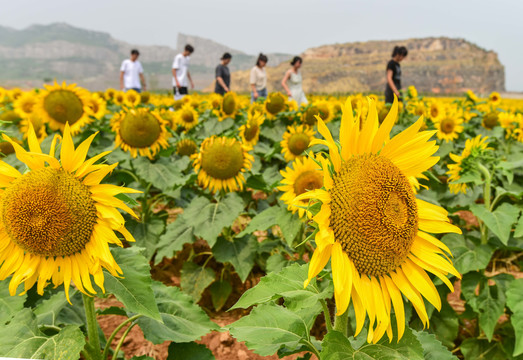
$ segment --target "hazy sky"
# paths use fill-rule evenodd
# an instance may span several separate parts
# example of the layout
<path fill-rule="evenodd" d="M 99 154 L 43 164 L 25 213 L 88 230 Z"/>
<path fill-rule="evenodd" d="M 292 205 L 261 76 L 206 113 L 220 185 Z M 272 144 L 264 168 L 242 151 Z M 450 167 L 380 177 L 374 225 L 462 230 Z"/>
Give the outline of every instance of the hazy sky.
<path fill-rule="evenodd" d="M 1 1 L 0 25 L 8 26 L 20 29 L 35 23 L 44 24 L 55 22 L 66 22 L 77 27 L 108 32 L 115 38 L 134 44 L 175 46 L 176 38 L 178 32 L 206 37 L 236 49 L 254 54 L 260 51 L 273 52 L 299 53 L 310 47 L 326 44 L 356 41 L 402 39 L 415 37 L 444 36 L 465 38 L 486 49 L 496 51 L 506 70 L 506 89 L 513 91 L 523 91 L 523 0 L 470 0 L 411 1 L 403 0 L 256 0 L 84 0 L 19 0 L 14 1 Z"/>

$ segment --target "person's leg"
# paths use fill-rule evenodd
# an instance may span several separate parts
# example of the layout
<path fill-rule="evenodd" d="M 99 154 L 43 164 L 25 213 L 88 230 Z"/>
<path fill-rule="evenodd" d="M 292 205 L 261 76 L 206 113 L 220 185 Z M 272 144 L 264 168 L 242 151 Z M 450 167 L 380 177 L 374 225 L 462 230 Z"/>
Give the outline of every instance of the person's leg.
<path fill-rule="evenodd" d="M 141 88 L 132 88 L 132 90 L 137 91 L 135 92 L 141 93 Z"/>
<path fill-rule="evenodd" d="M 267 98 L 268 94 L 267 88 L 263 89 L 259 91 L 258 92 L 260 97 Z"/>

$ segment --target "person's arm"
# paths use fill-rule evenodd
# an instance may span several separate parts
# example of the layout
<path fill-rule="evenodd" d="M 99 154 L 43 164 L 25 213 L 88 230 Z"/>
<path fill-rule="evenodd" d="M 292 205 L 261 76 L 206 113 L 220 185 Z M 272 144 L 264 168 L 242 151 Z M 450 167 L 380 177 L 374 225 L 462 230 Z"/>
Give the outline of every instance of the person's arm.
<path fill-rule="evenodd" d="M 396 87 L 392 78 L 393 74 L 393 70 L 389 69 L 387 71 L 387 82 L 389 86 L 392 90 L 396 96 L 400 97 L 400 94 Z"/>
<path fill-rule="evenodd" d="M 193 88 L 195 87 L 189 71 L 188 69 L 187 71 L 187 76 L 190 82 L 191 88 L 191 89 L 195 89 Z"/>
<path fill-rule="evenodd" d="M 140 73 L 139 75 L 144 92 L 145 90 L 146 92 L 146 83 L 145 78 L 143 74 L 144 73 Z"/>
<path fill-rule="evenodd" d="M 286 72 L 284 77 L 282 80 L 281 84 L 283 88 L 284 88 L 286 92 L 289 97 L 292 97 L 292 94 L 288 86 L 287 87 L 287 82 L 291 74 L 292 69 L 291 69 Z"/>
<path fill-rule="evenodd" d="M 255 101 L 259 96 L 259 95 L 256 89 L 256 75 L 254 67 L 251 71 L 250 76 L 250 83 L 253 94 Z"/>
<path fill-rule="evenodd" d="M 120 71 L 120 89 L 123 90 L 124 90 L 124 71 Z"/>
<path fill-rule="evenodd" d="M 229 92 L 230 91 L 228 87 L 226 85 L 222 77 L 220 76 L 219 75 L 216 79 L 216 80 L 225 91 L 225 92 Z"/>
<path fill-rule="evenodd" d="M 178 81 L 177 74 L 177 69 L 173 68 L 172 70 L 173 78 L 175 79 L 176 87 L 179 88 L 180 88 L 180 85 Z"/>

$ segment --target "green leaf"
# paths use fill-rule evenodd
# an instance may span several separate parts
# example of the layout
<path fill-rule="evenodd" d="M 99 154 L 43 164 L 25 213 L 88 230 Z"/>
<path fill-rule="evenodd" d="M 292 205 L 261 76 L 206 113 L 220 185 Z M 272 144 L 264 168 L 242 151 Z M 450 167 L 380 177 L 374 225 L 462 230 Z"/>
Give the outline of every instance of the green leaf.
<path fill-rule="evenodd" d="M 199 236 L 208 242 L 208 244 L 212 247 L 221 233 L 224 227 L 229 227 L 244 209 L 243 201 L 239 195 L 235 193 L 228 193 L 221 201 L 213 203 L 204 197 L 198 197 L 193 200 L 175 222 L 182 225 L 181 235 L 184 237 L 181 241 L 185 241 L 189 238 L 191 229 L 195 236 Z"/>
<path fill-rule="evenodd" d="M 430 319 L 430 328 L 435 334 L 437 339 L 442 342 L 443 345 L 449 348 L 453 348 L 456 344 L 454 342 L 458 335 L 459 325 L 458 316 L 451 306 L 449 305 L 447 301 L 442 301 L 442 309 L 438 312 L 434 311 Z"/>
<path fill-rule="evenodd" d="M 242 308 L 246 308 L 256 304 L 261 304 L 275 300 L 283 297 L 290 308 L 294 310 L 310 307 L 318 303 L 320 299 L 324 299 L 332 297 L 332 288 L 330 287 L 322 291 L 319 290 L 314 279 L 305 290 L 304 288 L 304 282 L 307 278 L 308 272 L 308 265 L 301 265 L 294 263 L 278 273 L 271 273 L 262 278 L 256 286 L 246 291 L 238 301 L 231 309 Z"/>
<path fill-rule="evenodd" d="M 278 222 L 278 217 L 281 212 L 279 206 L 272 206 L 263 211 L 252 218 L 252 219 L 244 230 L 237 235 L 237 237 L 242 237 L 251 233 L 257 230 L 265 230 L 277 224 Z"/>
<path fill-rule="evenodd" d="M 160 236 L 163 232 L 165 228 L 165 221 L 157 217 L 153 217 L 146 222 L 139 222 L 133 219 L 126 222 L 126 227 L 136 240 L 135 246 L 142 247 L 146 249 L 146 255 L 148 259 L 151 259 L 158 245 L 157 245 L 160 240 Z"/>
<path fill-rule="evenodd" d="M 175 185 L 183 185 L 191 175 L 183 175 L 182 172 L 188 165 L 187 160 L 183 158 L 177 161 L 163 157 L 152 163 L 147 157 L 139 157 L 132 162 L 138 176 L 155 187 L 163 191 L 170 189 Z"/>
<path fill-rule="evenodd" d="M 254 308 L 250 314 L 233 323 L 227 327 L 230 333 L 239 341 L 245 342 L 248 348 L 260 355 L 265 356 L 271 355 L 277 352 L 283 346 L 291 348 L 298 347 L 301 341 L 308 338 L 309 330 L 303 320 L 298 315 L 283 307 L 272 304 L 263 304 Z"/>
<path fill-rule="evenodd" d="M 510 320 L 513 326 L 515 331 L 516 339 L 513 356 L 517 356 L 523 354 L 523 277 L 512 282 L 506 294 L 507 301 L 506 302 L 512 313 Z"/>
<path fill-rule="evenodd" d="M 168 355 L 167 360 L 185 360 L 189 359 L 194 360 L 215 360 L 213 353 L 204 345 L 192 342 L 190 343 L 170 343 L 168 350 Z"/>
<path fill-rule="evenodd" d="M 181 272 L 181 287 L 183 291 L 192 297 L 195 302 L 199 301 L 203 292 L 215 279 L 215 274 L 213 270 L 209 268 L 205 268 L 200 266 L 193 262 L 184 262 Z"/>
<path fill-rule="evenodd" d="M 480 244 L 479 240 L 475 241 L 474 239 L 466 238 L 460 234 L 448 234 L 442 237 L 441 241 L 447 245 L 451 251 L 453 257 L 452 261 L 454 266 L 461 274 L 465 274 L 471 271 L 476 271 L 485 269 L 490 261 L 493 253 L 492 247 L 486 244 Z"/>
<path fill-rule="evenodd" d="M 27 295 L 25 294 L 21 296 L 11 296 L 9 293 L 9 279 L 0 281 L 0 325 L 4 324 L 8 321 L 19 311 L 23 309 L 24 305 Z"/>
<path fill-rule="evenodd" d="M 223 306 L 224 306 L 232 291 L 232 287 L 230 283 L 224 280 L 215 281 L 209 288 L 213 305 L 216 311 L 220 311 Z"/>
<path fill-rule="evenodd" d="M 457 359 L 457 357 L 452 354 L 434 335 L 424 331 L 418 331 L 412 330 L 413 333 L 421 344 L 423 348 L 424 360 L 448 360 Z"/>
<path fill-rule="evenodd" d="M 64 292 L 62 291 L 52 295 L 49 299 L 43 300 L 40 304 L 35 307 L 34 312 L 37 318 L 39 324 L 52 325 L 57 325 L 57 320 L 60 313 L 68 304 L 67 299 Z M 69 294 L 72 298 L 75 295 L 76 291 Z"/>
<path fill-rule="evenodd" d="M 486 339 L 482 339 L 468 338 L 462 342 L 461 347 L 461 352 L 463 353 L 465 360 L 507 360 L 508 356 L 504 351 L 502 345 L 498 342 L 490 342 Z"/>
<path fill-rule="evenodd" d="M 152 282 L 150 274 L 150 266 L 146 258 L 140 253 L 142 249 L 134 247 L 129 248 L 113 248 L 112 253 L 116 261 L 123 271 L 123 277 L 116 277 L 107 272 L 104 273 L 105 278 L 105 282 L 104 286 L 106 291 L 115 295 L 118 300 L 122 302 L 129 312 L 140 314 L 159 320 L 161 319 L 151 286 Z"/>
<path fill-rule="evenodd" d="M 223 263 L 227 262 L 231 263 L 239 276 L 242 282 L 245 282 L 254 265 L 254 260 L 258 244 L 257 240 L 252 235 L 248 235 L 241 238 L 234 238 L 230 241 L 221 236 L 212 249 L 215 259 Z"/>
<path fill-rule="evenodd" d="M 187 223 L 187 222 L 181 215 L 176 220 L 167 226 L 165 234 L 161 236 L 159 241 L 156 246 L 155 250 L 157 251 L 155 259 L 156 264 L 162 261 L 164 257 L 171 258 L 178 251 L 182 250 L 184 243 L 194 243 L 193 226 Z"/>
<path fill-rule="evenodd" d="M 518 221 L 517 225 L 516 225 L 514 233 L 514 237 L 522 237 L 523 235 L 523 214 L 522 214 Z"/>
<path fill-rule="evenodd" d="M 192 301 L 191 297 L 183 293 L 178 287 L 168 287 L 163 284 L 158 282 L 153 282 L 153 288 L 163 323 L 147 317 L 141 317 L 137 321 L 144 334 L 145 338 L 155 344 L 159 344 L 165 341 L 184 342 L 189 342 L 199 339 L 210 331 L 218 329 L 217 325 L 210 321 L 208 317 L 202 309 Z"/>
<path fill-rule="evenodd" d="M 520 212 L 520 208 L 508 203 L 504 203 L 492 212 L 488 211 L 484 206 L 476 204 L 470 205 L 470 208 L 474 215 L 481 219 L 487 226 L 500 240 L 506 246 L 509 239 L 512 226 L 517 220 Z"/>
<path fill-rule="evenodd" d="M 302 222 L 297 214 L 293 214 L 287 210 L 287 208 L 279 205 L 270 207 L 255 216 L 244 230 L 236 236 L 238 237 L 242 237 L 257 230 L 265 230 L 275 225 L 279 226 L 286 241 L 291 247 L 302 226 Z"/>
<path fill-rule="evenodd" d="M 361 360 L 388 360 L 392 359 L 399 360 L 420 360 L 424 359 L 423 355 L 424 349 L 416 337 L 409 328 L 406 328 L 402 338 L 398 343 L 394 339 L 390 344 L 386 336 L 375 344 L 364 344 L 357 350 L 352 347 L 349 339 L 339 332 L 335 331 L 329 332 L 324 338 L 322 345 L 321 360 L 344 360 L 348 359 Z"/>
<path fill-rule="evenodd" d="M 29 309 L 22 309 L 13 319 L 8 325 L 0 326 L 0 356 L 20 358 L 49 359 L 64 359 L 62 360 L 77 359 L 80 357 L 80 352 L 85 345 L 85 337 L 78 326 L 72 325 L 67 326 L 54 336 L 48 337 L 39 330 L 37 325 L 36 318 Z"/>

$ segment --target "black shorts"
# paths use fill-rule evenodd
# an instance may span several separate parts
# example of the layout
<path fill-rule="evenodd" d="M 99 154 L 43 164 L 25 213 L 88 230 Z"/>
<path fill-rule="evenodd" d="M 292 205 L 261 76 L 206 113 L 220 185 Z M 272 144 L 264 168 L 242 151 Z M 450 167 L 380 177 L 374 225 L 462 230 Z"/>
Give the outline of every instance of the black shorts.
<path fill-rule="evenodd" d="M 186 87 L 182 87 L 176 88 L 178 87 L 173 87 L 173 92 L 174 94 L 187 95 L 188 93 L 188 88 Z"/>

